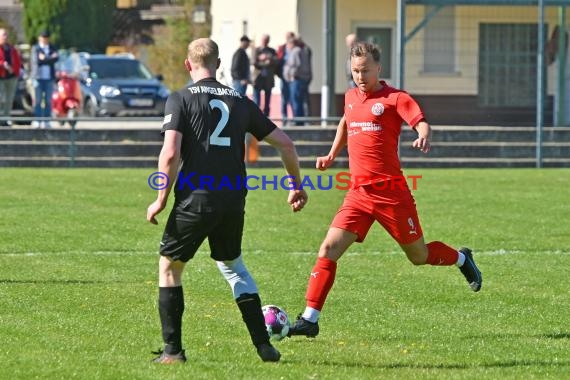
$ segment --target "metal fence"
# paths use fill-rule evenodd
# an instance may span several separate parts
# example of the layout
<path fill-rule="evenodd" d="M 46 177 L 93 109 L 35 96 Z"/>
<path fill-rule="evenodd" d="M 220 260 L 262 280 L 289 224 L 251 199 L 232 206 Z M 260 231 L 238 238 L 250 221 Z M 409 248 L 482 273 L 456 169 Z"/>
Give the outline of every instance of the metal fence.
<path fill-rule="evenodd" d="M 537 131 L 537 167 L 541 166 L 541 143 L 542 129 L 544 125 L 570 126 L 570 57 L 568 45 L 569 21 L 567 17 L 570 0 L 399 0 L 398 35 L 395 46 L 397 59 L 396 65 L 384 64 L 390 70 L 398 70 L 393 75 L 401 87 L 424 98 L 428 102 L 440 98 L 448 109 L 437 111 L 456 113 L 477 120 L 492 117 L 502 120 L 515 122 L 534 117 Z M 388 46 L 386 32 L 380 29 L 371 32 L 378 43 Z"/>

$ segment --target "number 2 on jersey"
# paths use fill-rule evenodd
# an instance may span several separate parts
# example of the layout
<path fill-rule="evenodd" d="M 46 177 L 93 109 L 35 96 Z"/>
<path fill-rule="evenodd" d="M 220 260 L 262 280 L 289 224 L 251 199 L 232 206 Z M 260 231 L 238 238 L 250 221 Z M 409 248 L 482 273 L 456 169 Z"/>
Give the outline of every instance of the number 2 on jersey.
<path fill-rule="evenodd" d="M 229 109 L 227 105 L 222 101 L 218 99 L 213 99 L 208 103 L 212 109 L 219 109 L 221 113 L 221 118 L 218 123 L 209 140 L 210 145 L 225 146 L 230 146 L 231 142 L 229 137 L 220 137 L 220 135 L 227 124 L 229 117 Z"/>

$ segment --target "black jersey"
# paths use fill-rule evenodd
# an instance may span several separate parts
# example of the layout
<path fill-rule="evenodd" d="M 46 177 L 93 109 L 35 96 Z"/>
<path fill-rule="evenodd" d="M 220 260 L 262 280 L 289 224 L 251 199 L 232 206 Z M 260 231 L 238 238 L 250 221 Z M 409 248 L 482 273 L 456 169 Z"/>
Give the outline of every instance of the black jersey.
<path fill-rule="evenodd" d="M 183 134 L 181 150 L 181 166 L 177 184 L 175 186 L 175 195 L 177 202 L 185 199 L 195 192 L 218 195 L 228 200 L 245 197 L 246 190 L 244 186 L 246 174 L 244 159 L 245 151 L 245 135 L 247 131 L 260 141 L 276 128 L 275 124 L 265 117 L 259 108 L 249 99 L 240 95 L 237 91 L 220 83 L 213 78 L 206 78 L 170 95 L 166 103 L 162 134 L 167 130 L 175 130 Z"/>

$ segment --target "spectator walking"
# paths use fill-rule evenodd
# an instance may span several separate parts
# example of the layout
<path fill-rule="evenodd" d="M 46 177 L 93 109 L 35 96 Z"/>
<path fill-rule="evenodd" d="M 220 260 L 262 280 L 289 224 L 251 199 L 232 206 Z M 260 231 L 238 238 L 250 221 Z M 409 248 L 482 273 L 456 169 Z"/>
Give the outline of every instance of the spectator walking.
<path fill-rule="evenodd" d="M 263 112 L 265 116 L 269 116 L 270 110 L 271 91 L 275 84 L 274 74 L 276 74 L 278 63 L 277 52 L 272 48 L 268 46 L 270 39 L 269 35 L 265 34 L 261 36 L 261 45 L 255 49 L 254 72 L 254 101 L 261 109 L 261 92 L 264 92 Z"/>
<path fill-rule="evenodd" d="M 10 126 L 11 122 L 9 119 L 12 108 L 13 102 L 16 90 L 17 83 L 21 68 L 21 60 L 20 55 L 15 47 L 8 43 L 8 33 L 6 29 L 0 27 L 0 109 L 2 120 L 0 120 L 0 126 Z"/>
<path fill-rule="evenodd" d="M 49 42 L 50 33 L 46 29 L 39 34 L 38 43 L 32 47 L 31 56 L 31 76 L 35 92 L 34 102 L 35 108 L 35 116 L 45 120 L 36 120 L 31 124 L 35 127 L 46 128 L 51 128 L 50 122 L 44 119 L 51 117 L 51 98 L 53 90 L 53 86 L 56 79 L 55 68 L 55 64 L 58 59 L 57 49 Z"/>
<path fill-rule="evenodd" d="M 231 72 L 233 83 L 233 88 L 244 97 L 247 90 L 247 85 L 251 83 L 250 64 L 250 60 L 246 51 L 250 44 L 251 40 L 245 35 L 240 38 L 240 47 L 237 49 L 232 58 Z"/>

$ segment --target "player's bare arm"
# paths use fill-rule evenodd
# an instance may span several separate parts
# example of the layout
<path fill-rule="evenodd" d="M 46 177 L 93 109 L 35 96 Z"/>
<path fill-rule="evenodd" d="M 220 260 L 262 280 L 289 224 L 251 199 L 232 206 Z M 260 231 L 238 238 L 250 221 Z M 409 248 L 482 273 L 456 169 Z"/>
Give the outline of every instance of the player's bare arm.
<path fill-rule="evenodd" d="M 295 189 L 290 190 L 288 198 L 288 202 L 294 212 L 300 211 L 304 207 L 308 200 L 308 196 L 304 189 L 300 189 L 300 179 L 301 179 L 297 153 L 293 143 L 281 129 L 276 128 L 267 136 L 263 139 L 280 152 L 281 159 L 285 166 L 286 171 L 288 175 L 296 179 L 290 183 L 295 185 Z"/>
<path fill-rule="evenodd" d="M 155 217 L 164 209 L 167 203 L 168 197 L 174 184 L 176 178 L 179 165 L 182 137 L 182 133 L 172 130 L 166 130 L 164 137 L 164 142 L 159 157 L 158 168 L 159 172 L 165 173 L 168 177 L 169 181 L 167 187 L 158 191 L 157 198 L 147 209 L 147 221 L 153 224 L 158 224 L 158 223 Z"/>
<path fill-rule="evenodd" d="M 419 121 L 414 127 L 418 134 L 417 139 L 413 142 L 412 146 L 420 150 L 424 153 L 428 153 L 430 149 L 431 145 L 431 128 L 429 124 L 424 120 Z"/>
<path fill-rule="evenodd" d="M 347 129 L 346 122 L 344 114 L 338 124 L 336 135 L 328 155 L 324 156 L 317 157 L 316 168 L 323 171 L 327 169 L 334 161 L 342 149 L 346 146 L 347 142 Z"/>

